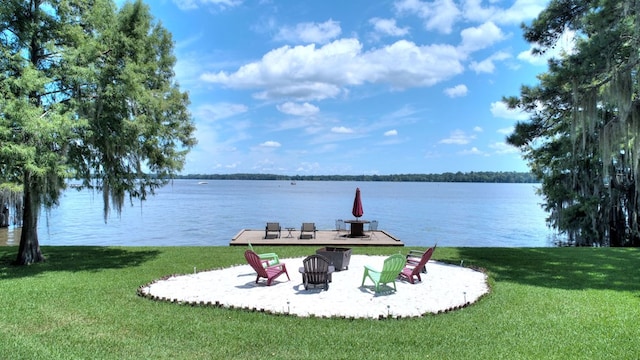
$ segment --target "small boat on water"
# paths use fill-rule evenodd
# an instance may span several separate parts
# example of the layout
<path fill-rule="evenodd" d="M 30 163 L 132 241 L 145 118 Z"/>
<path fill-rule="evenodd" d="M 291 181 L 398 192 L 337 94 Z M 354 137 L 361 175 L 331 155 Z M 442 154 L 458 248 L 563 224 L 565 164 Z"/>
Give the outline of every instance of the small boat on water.
<path fill-rule="evenodd" d="M 201 181 L 197 183 L 200 185 L 204 185 L 209 183 L 205 181 Z"/>
<path fill-rule="evenodd" d="M 294 185 L 296 185 L 296 183 L 297 182 L 293 181 L 289 184 Z"/>

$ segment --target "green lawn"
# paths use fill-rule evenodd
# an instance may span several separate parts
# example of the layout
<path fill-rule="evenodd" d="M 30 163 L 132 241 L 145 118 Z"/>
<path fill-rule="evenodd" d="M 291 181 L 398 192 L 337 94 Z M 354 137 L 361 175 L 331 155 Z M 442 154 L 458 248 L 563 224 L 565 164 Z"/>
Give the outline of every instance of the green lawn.
<path fill-rule="evenodd" d="M 640 249 L 576 248 L 437 248 L 433 259 L 487 269 L 492 287 L 491 293 L 472 306 L 445 314 L 403 319 L 371 320 L 300 318 L 217 308 L 182 305 L 149 300 L 135 295 L 138 287 L 166 275 L 192 272 L 244 263 L 242 247 L 42 247 L 48 262 L 25 267 L 9 265 L 16 255 L 17 247 L 0 247 L 0 359 L 264 359 L 365 359 L 620 359 L 635 358 L 640 352 Z M 312 253 L 313 249 L 305 247 L 257 247 L 260 252 L 277 252 L 282 259 Z M 399 248 L 354 248 L 354 254 L 389 254 L 397 252 Z"/>

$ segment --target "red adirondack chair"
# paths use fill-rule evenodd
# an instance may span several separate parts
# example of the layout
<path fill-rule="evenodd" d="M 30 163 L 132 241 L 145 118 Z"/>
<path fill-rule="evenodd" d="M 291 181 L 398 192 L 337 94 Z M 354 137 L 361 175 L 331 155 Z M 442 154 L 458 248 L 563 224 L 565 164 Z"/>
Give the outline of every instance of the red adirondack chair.
<path fill-rule="evenodd" d="M 285 264 L 281 263 L 269 266 L 264 267 L 265 260 L 261 260 L 258 254 L 251 250 L 246 250 L 244 255 L 247 261 L 256 272 L 257 273 L 256 282 L 257 284 L 260 278 L 267 278 L 267 286 L 271 285 L 272 281 L 282 274 L 286 274 L 287 278 L 290 280 Z"/>
<path fill-rule="evenodd" d="M 434 251 L 435 246 L 425 251 L 419 259 L 419 262 L 416 257 L 407 256 L 407 260 L 404 269 L 400 272 L 400 277 L 408 280 L 411 284 L 415 284 L 415 276 L 420 282 L 421 280 L 420 272 L 426 273 L 426 264 L 430 259 Z"/>

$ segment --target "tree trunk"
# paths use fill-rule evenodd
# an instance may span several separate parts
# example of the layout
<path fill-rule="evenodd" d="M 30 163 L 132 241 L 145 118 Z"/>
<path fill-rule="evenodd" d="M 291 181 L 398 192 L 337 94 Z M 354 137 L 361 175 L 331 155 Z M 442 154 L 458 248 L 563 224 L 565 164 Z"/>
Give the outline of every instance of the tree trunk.
<path fill-rule="evenodd" d="M 37 226 L 39 210 L 39 203 L 37 194 L 34 193 L 33 187 L 29 175 L 25 175 L 24 190 L 23 226 L 22 229 L 19 249 L 16 261 L 17 265 L 27 265 L 45 261 L 45 257 L 42 255 L 39 244 L 37 230 Z"/>

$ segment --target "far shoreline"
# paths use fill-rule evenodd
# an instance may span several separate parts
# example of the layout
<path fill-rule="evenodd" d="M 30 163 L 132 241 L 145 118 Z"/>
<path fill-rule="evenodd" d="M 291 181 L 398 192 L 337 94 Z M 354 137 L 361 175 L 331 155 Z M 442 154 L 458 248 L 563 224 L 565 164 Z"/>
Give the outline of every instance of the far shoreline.
<path fill-rule="evenodd" d="M 506 172 L 487 171 L 475 172 L 448 172 L 437 174 L 399 174 L 379 175 L 375 174 L 369 175 L 289 175 L 267 174 L 248 174 L 244 173 L 224 174 L 198 174 L 176 175 L 174 179 L 209 180 L 267 180 L 290 181 L 335 181 L 388 182 L 451 182 L 474 183 L 541 183 L 532 172 L 518 172 L 514 171 Z"/>

